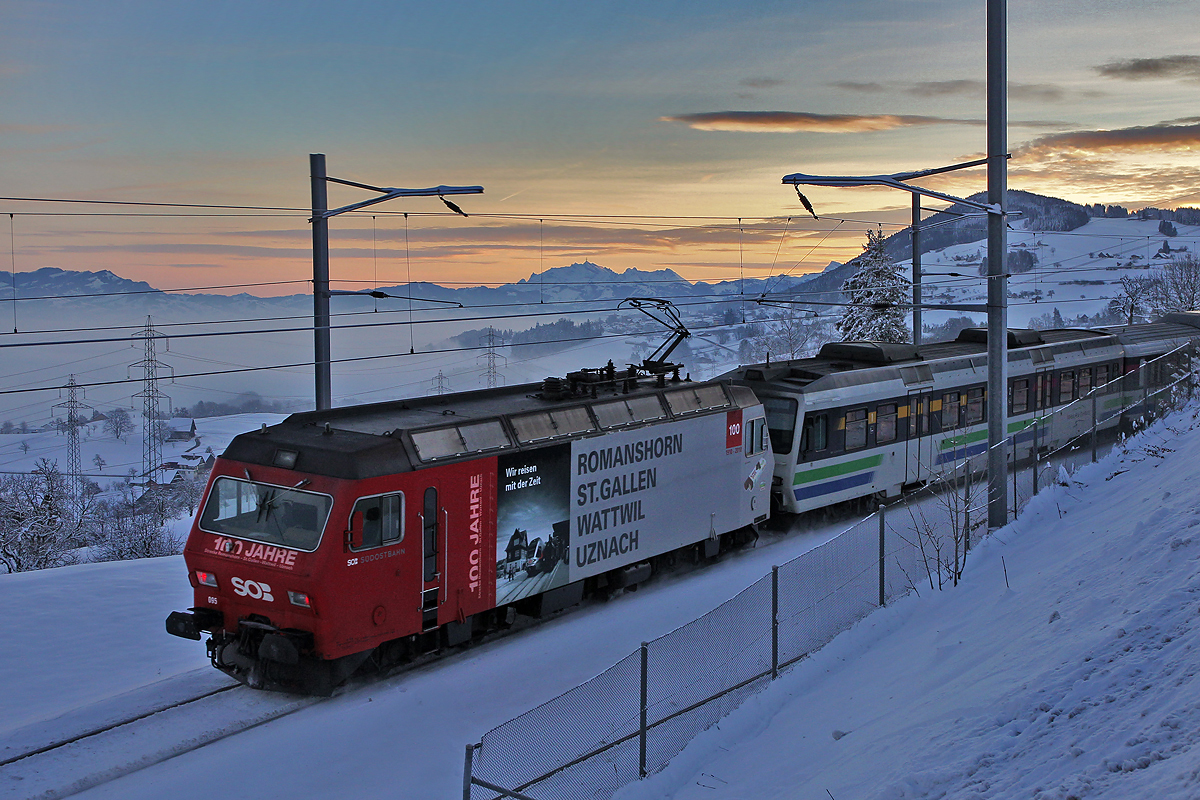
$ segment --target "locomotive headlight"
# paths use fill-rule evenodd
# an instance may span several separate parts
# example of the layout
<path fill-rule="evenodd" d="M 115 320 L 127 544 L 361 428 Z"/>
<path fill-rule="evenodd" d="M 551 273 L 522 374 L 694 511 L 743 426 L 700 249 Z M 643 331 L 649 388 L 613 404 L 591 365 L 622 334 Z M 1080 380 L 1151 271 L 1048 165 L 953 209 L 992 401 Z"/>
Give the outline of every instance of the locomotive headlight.
<path fill-rule="evenodd" d="M 197 570 L 195 573 L 197 581 L 201 585 L 216 588 L 218 584 L 214 573 L 206 571 Z"/>
<path fill-rule="evenodd" d="M 292 604 L 301 607 L 311 609 L 311 602 L 309 597 L 306 593 L 302 593 L 289 590 L 288 593 L 289 599 Z"/>

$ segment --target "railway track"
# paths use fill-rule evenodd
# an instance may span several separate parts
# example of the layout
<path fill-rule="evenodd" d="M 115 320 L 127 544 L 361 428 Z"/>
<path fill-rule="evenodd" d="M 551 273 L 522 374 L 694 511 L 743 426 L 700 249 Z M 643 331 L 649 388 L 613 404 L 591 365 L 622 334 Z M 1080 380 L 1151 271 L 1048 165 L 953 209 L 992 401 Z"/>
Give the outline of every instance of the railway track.
<path fill-rule="evenodd" d="M 6 754 L 0 764 L 0 796 L 36 800 L 51 800 L 70 796 L 153 766 L 307 708 L 323 698 L 301 698 L 257 692 L 232 683 L 177 700 L 13 754 Z"/>

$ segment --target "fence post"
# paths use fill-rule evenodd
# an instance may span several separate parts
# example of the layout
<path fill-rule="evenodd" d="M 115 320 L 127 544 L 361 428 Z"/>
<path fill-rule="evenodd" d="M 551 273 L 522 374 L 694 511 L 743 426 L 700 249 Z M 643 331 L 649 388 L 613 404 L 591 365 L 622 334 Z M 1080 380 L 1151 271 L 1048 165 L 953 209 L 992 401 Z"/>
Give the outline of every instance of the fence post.
<path fill-rule="evenodd" d="M 880 505 L 877 512 L 879 519 L 878 546 L 879 602 L 879 607 L 884 607 L 886 603 L 885 562 L 886 553 L 885 544 L 885 507 Z"/>
<path fill-rule="evenodd" d="M 639 756 L 639 774 L 643 779 L 647 774 L 646 764 L 647 752 L 647 716 L 648 694 L 648 642 L 642 642 L 641 647 L 640 713 Z"/>
<path fill-rule="evenodd" d="M 1017 435 L 1015 432 L 1012 438 L 1013 447 L 1012 450 L 1013 455 L 1012 474 L 1013 496 L 1013 520 L 1017 518 L 1019 498 L 1017 481 L 1018 471 L 1018 460 Z"/>
<path fill-rule="evenodd" d="M 778 669 L 779 659 L 778 655 L 779 633 L 779 599 L 778 586 L 779 566 L 772 566 L 772 680 L 776 679 L 778 675 Z"/>
<path fill-rule="evenodd" d="M 1090 439 L 1091 449 L 1091 460 L 1093 463 L 1097 462 L 1097 426 L 1098 422 L 1097 409 L 1097 395 L 1094 388 L 1091 393 L 1091 414 L 1092 422 Z"/>
<path fill-rule="evenodd" d="M 1038 475 L 1040 468 L 1040 443 L 1039 439 L 1040 429 L 1040 420 L 1035 420 L 1034 429 L 1034 447 L 1032 464 L 1033 468 L 1033 494 L 1035 497 L 1039 490 L 1038 483 Z"/>
<path fill-rule="evenodd" d="M 469 743 L 466 748 L 463 783 L 463 800 L 471 800 L 473 769 L 473 757 L 475 745 Z"/>

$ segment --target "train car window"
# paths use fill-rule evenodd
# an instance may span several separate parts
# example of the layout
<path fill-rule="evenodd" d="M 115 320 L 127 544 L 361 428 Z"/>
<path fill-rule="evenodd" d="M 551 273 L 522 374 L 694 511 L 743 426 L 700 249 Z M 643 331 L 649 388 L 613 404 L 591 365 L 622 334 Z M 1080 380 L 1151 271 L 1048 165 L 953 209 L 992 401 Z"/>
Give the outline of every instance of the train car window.
<path fill-rule="evenodd" d="M 1053 374 L 1048 372 L 1038 377 L 1042 382 L 1043 393 L 1042 396 L 1042 408 L 1049 408 L 1053 406 Z"/>
<path fill-rule="evenodd" d="M 776 454 L 791 453 L 793 444 L 799 404 L 797 400 L 792 398 L 766 396 L 762 399 L 772 446 Z"/>
<path fill-rule="evenodd" d="M 928 399 L 921 397 L 914 397 L 910 399 L 909 420 L 909 436 L 913 435 L 920 436 L 928 433 Z"/>
<path fill-rule="evenodd" d="M 1061 372 L 1060 379 L 1058 397 L 1058 403 L 1063 404 L 1071 402 L 1074 398 L 1074 388 L 1075 376 L 1074 371 L 1069 370 Z"/>
<path fill-rule="evenodd" d="M 459 426 L 459 432 L 468 451 L 478 451 L 509 447 L 511 443 L 508 436 L 499 420 L 488 420 L 482 422 Z"/>
<path fill-rule="evenodd" d="M 865 447 L 867 442 L 868 414 L 867 409 L 857 409 L 846 412 L 845 431 L 845 451 Z"/>
<path fill-rule="evenodd" d="M 404 497 L 402 493 L 359 499 L 352 510 L 351 525 L 357 524 L 361 526 L 361 545 L 351 548 L 356 551 L 401 542 L 404 536 Z"/>
<path fill-rule="evenodd" d="M 667 392 L 665 396 L 672 412 L 677 415 L 693 412 L 726 407 L 730 404 L 721 384 L 711 384 L 706 386 L 690 387 L 675 391 Z"/>
<path fill-rule="evenodd" d="M 977 424 L 983 420 L 985 411 L 985 390 L 981 388 L 968 389 L 967 395 L 966 412 L 966 425 Z"/>
<path fill-rule="evenodd" d="M 944 393 L 942 400 L 941 419 L 941 428 L 943 431 L 955 429 L 959 424 L 959 392 Z"/>
<path fill-rule="evenodd" d="M 882 404 L 877 407 L 876 444 L 882 444 L 895 441 L 897 437 L 897 404 Z"/>
<path fill-rule="evenodd" d="M 1010 404 L 1011 414 L 1021 414 L 1029 411 L 1029 379 L 1020 379 L 1013 382 L 1012 400 Z"/>
<path fill-rule="evenodd" d="M 466 452 L 466 447 L 456 427 L 415 431 L 410 434 L 421 460 L 426 461 Z"/>
<path fill-rule="evenodd" d="M 1080 397 L 1085 397 L 1092 387 L 1092 368 L 1085 368 L 1078 371 L 1078 392 Z"/>
<path fill-rule="evenodd" d="M 764 451 L 768 440 L 765 417 L 750 419 L 745 428 L 745 444 L 744 449 L 745 455 L 754 455 Z"/>
<path fill-rule="evenodd" d="M 1095 385 L 1102 392 L 1108 391 L 1107 386 L 1110 379 L 1109 376 L 1109 368 L 1107 364 L 1101 365 L 1096 368 L 1096 376 Z"/>
<path fill-rule="evenodd" d="M 199 519 L 199 527 L 207 531 L 311 552 L 315 550 L 329 515 L 333 499 L 327 495 L 303 491 L 293 488 L 261 484 L 223 476 L 215 480 Z"/>
<path fill-rule="evenodd" d="M 824 414 L 814 415 L 805 415 L 802 432 L 801 449 L 802 453 L 812 453 L 825 450 L 828 445 L 828 416 Z"/>

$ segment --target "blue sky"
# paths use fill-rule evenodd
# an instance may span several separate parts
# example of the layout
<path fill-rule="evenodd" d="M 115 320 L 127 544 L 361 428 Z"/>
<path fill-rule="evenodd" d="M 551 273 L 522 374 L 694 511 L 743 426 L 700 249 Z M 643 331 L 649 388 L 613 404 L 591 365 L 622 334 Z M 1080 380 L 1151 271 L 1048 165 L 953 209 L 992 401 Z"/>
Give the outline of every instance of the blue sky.
<path fill-rule="evenodd" d="M 739 266 L 816 268 L 857 251 L 864 223 L 846 223 L 834 234 L 815 221 L 780 224 L 801 209 L 779 178 L 789 172 L 861 174 L 938 166 L 978 156 L 984 148 L 984 3 L 943 0 L 724 3 L 688 2 L 499 3 L 8 2 L 0 35 L 0 182 L 5 196 L 144 200 L 303 207 L 308 201 L 307 153 L 326 152 L 331 175 L 382 185 L 483 184 L 487 194 L 463 200 L 473 218 L 411 217 L 409 237 L 445 274 L 466 280 L 507 280 L 585 256 L 612 267 L 671 267 L 690 277 L 712 277 Z M 1011 186 L 1077 200 L 1163 205 L 1200 204 L 1196 186 L 1200 120 L 1191 117 L 1200 71 L 1193 3 L 1094 0 L 1013 0 L 1009 4 Z M 212 285 L 253 269 L 271 278 L 304 277 L 308 225 L 302 217 L 214 220 L 27 216 L 60 208 L 0 200 L 0 213 L 13 212 L 17 270 L 49 266 L 112 270 L 163 286 Z M 362 278 L 380 254 L 399 255 L 404 232 L 391 212 L 441 211 L 435 199 L 379 206 L 378 217 L 343 218 L 334 224 L 334 255 L 343 276 Z M 808 193 L 821 213 L 853 220 L 902 221 L 907 198 L 885 190 L 815 189 Z M 724 225 L 697 231 L 694 223 L 618 224 L 594 217 L 620 214 L 721 217 Z M 965 195 L 983 188 L 982 174 L 963 174 L 938 183 L 943 190 Z M 358 201 L 362 192 L 338 189 L 333 202 Z M 555 214 L 583 215 L 571 224 L 537 220 Z"/>

